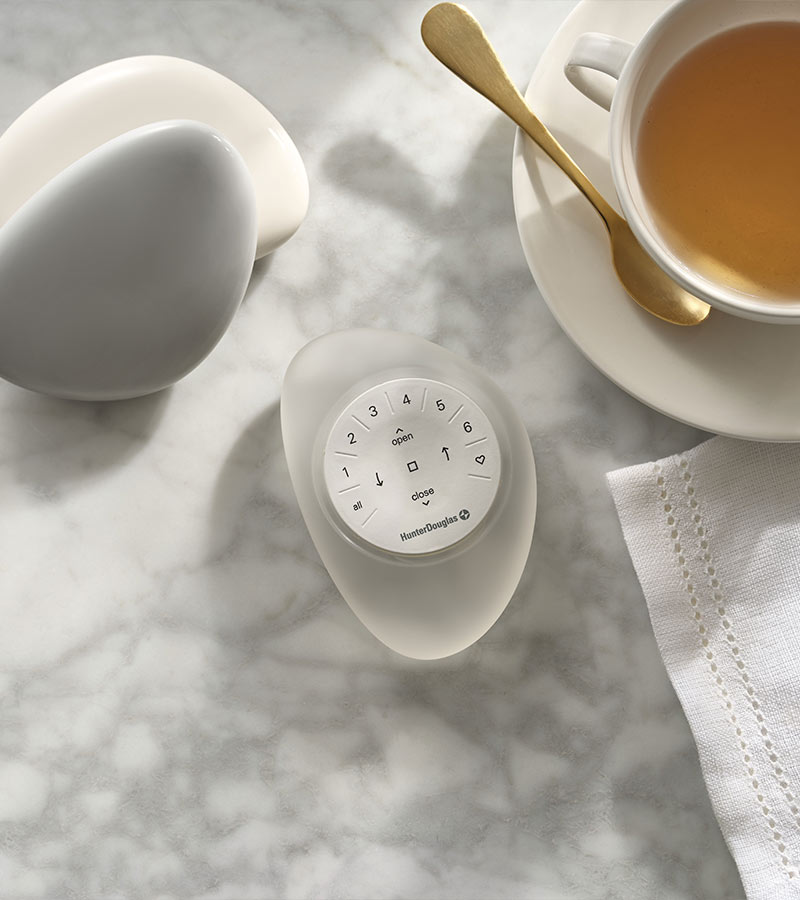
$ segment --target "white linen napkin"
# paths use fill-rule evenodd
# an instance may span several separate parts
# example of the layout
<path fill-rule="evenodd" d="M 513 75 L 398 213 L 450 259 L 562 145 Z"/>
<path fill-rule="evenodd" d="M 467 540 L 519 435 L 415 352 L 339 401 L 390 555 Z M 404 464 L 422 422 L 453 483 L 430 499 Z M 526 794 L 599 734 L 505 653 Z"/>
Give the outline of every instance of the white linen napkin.
<path fill-rule="evenodd" d="M 658 645 L 696 741 L 703 773 L 719 824 L 737 864 L 749 900 L 800 898 L 800 445 L 758 444 L 717 437 L 686 453 L 610 473 L 608 480 L 636 572 L 643 588 Z"/>

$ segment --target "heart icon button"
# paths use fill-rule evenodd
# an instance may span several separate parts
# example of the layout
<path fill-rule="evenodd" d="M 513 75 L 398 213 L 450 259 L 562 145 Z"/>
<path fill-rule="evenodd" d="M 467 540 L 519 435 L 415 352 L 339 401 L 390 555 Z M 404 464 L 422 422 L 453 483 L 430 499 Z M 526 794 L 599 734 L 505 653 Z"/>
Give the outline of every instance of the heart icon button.
<path fill-rule="evenodd" d="M 485 455 L 482 454 L 475 457 L 475 460 L 479 465 L 483 465 L 485 462 Z"/>

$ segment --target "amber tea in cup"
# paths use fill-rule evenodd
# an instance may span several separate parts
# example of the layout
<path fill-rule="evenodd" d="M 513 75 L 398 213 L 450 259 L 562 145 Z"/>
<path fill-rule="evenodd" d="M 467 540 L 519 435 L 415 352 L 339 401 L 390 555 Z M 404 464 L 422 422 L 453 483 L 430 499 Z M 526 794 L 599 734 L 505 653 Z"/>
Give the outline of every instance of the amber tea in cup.
<path fill-rule="evenodd" d="M 664 240 L 684 263 L 709 279 L 764 298 L 800 299 L 800 22 L 766 21 L 731 28 L 701 43 L 676 62 L 656 87 L 641 121 L 636 144 L 636 166 L 643 195 Z"/>

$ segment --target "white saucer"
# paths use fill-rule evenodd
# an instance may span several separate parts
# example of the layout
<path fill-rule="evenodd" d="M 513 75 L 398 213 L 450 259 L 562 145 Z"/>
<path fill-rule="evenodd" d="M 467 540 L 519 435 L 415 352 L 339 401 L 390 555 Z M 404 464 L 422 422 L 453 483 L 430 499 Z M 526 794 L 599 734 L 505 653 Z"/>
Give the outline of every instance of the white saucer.
<path fill-rule="evenodd" d="M 513 159 L 514 202 L 520 237 L 530 269 L 549 308 L 568 336 L 597 368 L 628 393 L 666 415 L 708 431 L 755 440 L 800 441 L 800 325 L 768 325 L 726 315 L 715 310 L 704 324 L 687 329 L 663 323 L 634 305 L 620 286 L 613 269 L 606 232 L 598 215 L 566 177 L 527 139 L 518 134 Z M 669 3 L 662 0 L 583 0 L 571 13 L 542 56 L 525 95 L 528 102 L 610 202 L 618 208 L 608 160 L 608 114 L 571 87 L 563 74 L 563 65 L 578 35 L 587 31 L 605 32 L 635 43 Z"/>

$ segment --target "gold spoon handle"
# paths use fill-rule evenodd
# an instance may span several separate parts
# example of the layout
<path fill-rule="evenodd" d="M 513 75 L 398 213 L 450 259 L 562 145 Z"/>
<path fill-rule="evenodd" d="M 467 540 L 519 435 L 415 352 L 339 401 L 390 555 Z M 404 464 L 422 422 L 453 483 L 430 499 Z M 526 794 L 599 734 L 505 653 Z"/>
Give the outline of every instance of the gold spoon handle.
<path fill-rule="evenodd" d="M 516 123 L 565 173 L 595 208 L 610 231 L 612 220 L 619 217 L 580 168 L 537 117 L 532 112 L 511 80 L 479 23 L 465 7 L 445 1 L 431 8 L 424 17 L 421 27 L 422 39 L 432 54 L 462 80 L 493 103 Z"/>

